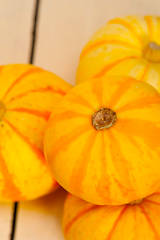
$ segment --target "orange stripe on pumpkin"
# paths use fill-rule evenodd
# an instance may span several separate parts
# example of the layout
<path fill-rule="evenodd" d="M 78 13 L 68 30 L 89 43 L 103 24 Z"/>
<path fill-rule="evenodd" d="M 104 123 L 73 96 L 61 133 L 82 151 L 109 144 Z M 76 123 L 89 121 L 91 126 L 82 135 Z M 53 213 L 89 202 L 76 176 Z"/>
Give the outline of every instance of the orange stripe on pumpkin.
<path fill-rule="evenodd" d="M 152 17 L 150 16 L 145 16 L 144 19 L 146 22 L 148 30 L 148 33 L 150 41 L 152 41 L 153 37 L 154 28 L 152 20 Z"/>
<path fill-rule="evenodd" d="M 127 111 L 131 111 L 136 109 L 140 109 L 151 108 L 153 104 L 160 104 L 160 95 L 158 94 L 154 94 L 156 95 L 152 97 L 152 96 L 141 97 L 141 96 L 138 98 L 129 102 L 129 103 L 121 107 L 116 109 L 116 113 L 119 113 Z"/>
<path fill-rule="evenodd" d="M 65 92 L 60 89 L 55 90 L 57 89 L 55 89 L 51 86 L 47 86 L 46 88 L 42 88 L 34 89 L 27 92 L 46 92 L 50 91 L 55 93 L 58 94 L 62 95 L 62 96 L 66 95 L 66 92 Z"/>
<path fill-rule="evenodd" d="M 117 178 L 113 178 L 113 182 L 114 180 L 118 187 L 118 189 L 120 189 L 123 196 L 126 196 L 129 191 L 131 196 L 132 193 L 132 198 L 136 200 L 137 196 L 134 191 L 130 192 L 133 188 L 133 179 L 130 179 L 130 177 L 128 174 L 133 167 L 131 162 L 127 159 L 125 159 L 124 155 L 122 152 L 122 150 L 118 139 L 115 137 L 116 133 L 114 135 L 111 129 L 107 129 L 107 133 L 106 133 L 110 139 L 109 150 L 110 148 L 110 154 L 112 161 L 112 162 L 114 165 L 115 170 L 118 175 L 119 175 L 117 180 Z M 134 178 L 134 176 L 131 177 Z"/>
<path fill-rule="evenodd" d="M 24 73 L 16 79 L 10 87 L 9 89 L 8 87 L 8 89 L 4 96 L 2 100 L 4 100 L 11 90 L 22 80 L 27 76 L 33 73 L 44 71 L 42 69 L 38 68 L 31 68 L 31 69 Z"/>
<path fill-rule="evenodd" d="M 136 205 L 139 206 L 139 207 L 142 211 L 144 215 L 152 230 L 155 235 L 156 238 L 155 239 L 159 240 L 160 238 L 160 237 L 156 230 L 155 229 L 155 228 L 152 222 L 144 208 L 144 206 L 143 208 L 141 204 Z"/>
<path fill-rule="evenodd" d="M 95 78 L 102 77 L 104 75 L 111 69 L 116 66 L 120 63 L 122 63 L 124 61 L 134 59 L 138 59 L 142 57 L 136 56 L 128 56 L 130 57 L 126 57 L 118 60 L 117 61 L 110 64 L 106 66 L 98 73 L 94 76 L 92 77 Z"/>
<path fill-rule="evenodd" d="M 153 123 L 150 121 L 138 119 L 118 119 L 117 123 L 117 127 L 115 123 L 115 130 L 120 132 L 122 134 L 126 135 L 130 137 L 135 136 L 140 138 L 143 139 L 143 140 L 147 147 L 148 145 L 149 147 L 149 148 L 160 154 L 160 147 L 159 143 L 160 141 L 160 127 L 159 129 L 153 121 Z"/>
<path fill-rule="evenodd" d="M 145 198 L 143 201 L 146 202 L 155 204 L 160 205 L 160 203 L 150 200 Z"/>
<path fill-rule="evenodd" d="M 118 24 L 123 26 L 127 29 L 138 39 L 141 44 L 142 45 L 143 45 L 143 41 L 140 36 L 140 34 L 138 34 L 138 33 L 134 27 L 135 26 L 131 23 L 130 23 L 123 19 L 117 18 L 114 19 L 109 21 L 109 24 Z"/>
<path fill-rule="evenodd" d="M 85 124 L 81 126 L 79 126 L 73 130 L 72 131 L 72 132 L 66 134 L 61 137 L 56 142 L 54 146 L 53 144 L 53 151 L 51 151 L 52 160 L 54 160 L 54 158 L 55 158 L 59 151 L 64 151 L 68 146 L 69 145 L 82 135 L 86 133 L 92 129 L 94 127 L 91 125 Z"/>
<path fill-rule="evenodd" d="M 82 210 L 81 212 L 77 213 L 77 215 L 69 222 L 65 228 L 64 232 L 66 235 L 70 232 L 69 231 L 73 225 L 78 219 L 82 217 L 86 214 L 93 210 L 99 208 L 97 207 L 101 207 L 97 205 L 92 205 Z"/>
<path fill-rule="evenodd" d="M 121 81 L 117 81 L 117 88 L 111 98 L 110 102 L 105 103 L 105 105 L 109 107 L 113 110 L 116 106 L 120 100 L 120 99 L 127 91 L 131 87 L 132 83 L 130 79 L 131 78 L 127 78 L 125 82 L 123 82 L 123 85 Z"/>
<path fill-rule="evenodd" d="M 25 200 L 25 197 L 24 197 L 19 189 L 15 184 L 13 180 L 14 179 L 17 177 L 12 173 L 11 175 L 6 164 L 5 160 L 2 155 L 1 150 L 2 152 L 2 147 L 0 147 L 0 171 L 3 177 L 3 181 L 2 179 L 1 181 L 3 185 L 4 183 L 2 191 L 2 196 L 7 199 L 9 200 L 16 201 L 20 199 L 23 200 Z"/>
<path fill-rule="evenodd" d="M 137 156 L 140 159 L 142 159 L 144 154 L 143 149 L 142 150 L 140 146 L 134 137 L 134 132 L 133 134 L 123 131 L 122 128 L 124 128 L 125 125 L 123 125 L 123 121 L 119 121 L 119 118 L 114 129 L 118 132 L 119 132 L 123 135 L 125 136 L 123 137 L 127 139 L 128 138 L 128 140 L 132 146 L 136 147 L 136 148 L 138 151 L 139 152 Z M 152 155 L 150 151 L 148 151 L 150 150 L 146 148 L 145 150 L 147 153 L 147 154 L 150 158 L 151 160 L 153 156 Z M 134 175 L 132 175 L 132 179 L 133 179 L 135 183 L 137 181 L 134 179 Z M 137 196 L 135 195 L 133 195 L 133 199 L 137 199 Z M 127 137 L 129 136 L 129 138 Z M 129 162 L 128 163 L 129 165 Z"/>
<path fill-rule="evenodd" d="M 84 148 L 82 152 L 76 161 L 76 166 L 73 168 L 72 173 L 70 180 L 70 187 L 73 192 L 75 192 L 75 191 L 79 193 L 80 196 L 83 191 L 83 182 L 86 175 L 87 170 L 89 163 L 89 159 L 91 159 L 91 155 L 94 144 L 95 141 L 98 133 L 98 131 L 93 131 L 91 133 L 86 141 L 85 147 Z"/>
<path fill-rule="evenodd" d="M 73 92 L 71 93 L 70 91 L 70 95 L 64 100 L 70 101 L 72 103 L 76 103 L 88 108 L 92 111 L 90 112 L 93 113 L 98 110 L 90 103 L 84 98 L 80 96 Z"/>
<path fill-rule="evenodd" d="M 96 50 L 96 49 L 105 45 L 107 48 L 107 45 L 118 45 L 123 46 L 127 48 L 129 48 L 139 51 L 141 51 L 141 49 L 129 43 L 125 42 L 124 42 L 120 40 L 112 39 L 114 40 L 108 40 L 110 41 L 104 40 L 97 42 L 93 43 L 92 45 L 87 48 L 85 48 L 82 52 L 80 56 L 80 60 L 85 56 L 92 51 Z"/>
<path fill-rule="evenodd" d="M 99 158 L 101 162 L 100 168 L 101 174 L 100 179 L 98 179 L 98 185 L 96 186 L 95 187 L 99 197 L 104 201 L 104 198 L 106 203 L 106 201 L 109 202 L 110 200 L 110 189 L 111 183 L 109 177 L 108 179 L 107 170 L 107 162 L 105 150 L 108 143 L 105 143 L 105 138 L 104 140 L 105 135 L 105 131 L 100 131 L 100 132 L 102 136 L 101 137 L 102 141 L 100 153 Z"/>
<path fill-rule="evenodd" d="M 35 116 L 38 117 L 44 118 L 47 122 L 50 116 L 51 112 L 47 112 L 49 111 L 42 112 L 38 110 L 34 109 L 20 108 L 17 108 L 13 109 L 7 109 L 7 111 L 11 111 L 23 113 L 27 113 Z"/>
<path fill-rule="evenodd" d="M 134 213 L 132 213 L 134 220 L 135 225 L 134 223 L 135 227 L 135 231 L 134 229 L 135 233 L 137 233 L 137 223 L 136 225 L 137 221 L 137 217 L 136 214 L 137 216 L 136 212 L 137 214 L 137 209 L 136 204 L 134 205 L 128 205 L 128 206 L 132 211 Z"/>
<path fill-rule="evenodd" d="M 68 111 L 65 111 L 59 114 L 54 114 L 54 111 L 52 115 L 52 116 L 49 121 L 49 125 L 52 125 L 53 126 L 61 121 L 62 121 L 74 118 L 86 118 L 90 117 L 91 119 L 91 115 L 89 114 L 85 114 L 76 112 L 71 110 L 66 110 Z"/>
<path fill-rule="evenodd" d="M 19 130 L 10 123 L 5 119 L 3 119 L 11 128 L 22 140 L 23 141 L 27 144 L 39 160 L 44 164 L 46 164 L 46 160 L 45 160 L 43 152 L 39 149 L 38 148 L 34 143 L 31 143 L 27 137 L 23 135 L 22 134 Z"/>
<path fill-rule="evenodd" d="M 16 99 L 21 98 L 31 93 L 41 93 L 48 92 L 52 92 L 56 94 L 58 94 L 62 96 L 63 96 L 67 93 L 65 92 L 64 92 L 61 90 L 60 89 L 56 90 L 52 87 L 50 86 L 49 86 L 45 88 L 41 88 L 30 90 L 26 92 L 15 96 L 10 99 L 6 104 L 7 104 L 14 101 L 14 100 L 18 100 Z"/>
<path fill-rule="evenodd" d="M 2 72 L 3 70 L 6 66 L 7 65 L 1 65 L 0 68 L 0 78 L 2 73 L 3 74 Z"/>
<path fill-rule="evenodd" d="M 152 193 L 149 197 L 153 195 L 160 195 L 160 192 L 156 192 Z"/>
<path fill-rule="evenodd" d="M 128 137 L 128 133 L 123 131 L 123 133 L 121 132 L 121 128 L 122 126 L 119 122 L 119 120 L 117 120 L 117 123 L 114 129 L 115 130 L 118 132 L 122 133 L 126 139 L 128 138 L 128 142 L 129 142 L 139 150 L 140 157 L 141 155 L 142 157 L 144 153 L 140 147 L 138 143 L 135 138 L 131 135 L 129 135 L 129 139 Z M 148 154 L 152 159 L 152 155 L 151 157 L 150 152 L 148 152 Z M 119 127 L 120 125 L 120 129 Z M 115 134 L 116 136 L 116 133 Z"/>
<path fill-rule="evenodd" d="M 148 210 L 146 211 L 149 212 L 147 211 L 152 212 L 151 214 L 151 216 L 153 212 L 155 215 L 156 214 L 158 214 L 160 217 L 160 203 L 155 202 L 151 200 L 148 200 L 147 198 L 147 202 L 145 197 L 143 200 L 143 203 L 141 203 L 144 208 Z"/>
<path fill-rule="evenodd" d="M 113 225 L 113 226 L 109 234 L 106 239 L 106 240 L 110 240 L 111 239 L 118 224 L 121 218 L 127 209 L 128 207 L 128 205 L 124 205 L 124 206 L 118 217 Z"/>
<path fill-rule="evenodd" d="M 92 92 L 96 97 L 97 99 L 99 104 L 98 109 L 102 108 L 103 106 L 104 108 L 103 97 L 103 81 L 105 80 L 101 79 L 96 79 L 98 80 L 93 82 L 95 83 L 92 83 Z"/>
<path fill-rule="evenodd" d="M 147 65 L 140 79 L 138 80 L 142 81 L 146 81 L 148 79 L 145 79 L 145 78 L 150 67 L 150 63 L 148 64 Z"/>

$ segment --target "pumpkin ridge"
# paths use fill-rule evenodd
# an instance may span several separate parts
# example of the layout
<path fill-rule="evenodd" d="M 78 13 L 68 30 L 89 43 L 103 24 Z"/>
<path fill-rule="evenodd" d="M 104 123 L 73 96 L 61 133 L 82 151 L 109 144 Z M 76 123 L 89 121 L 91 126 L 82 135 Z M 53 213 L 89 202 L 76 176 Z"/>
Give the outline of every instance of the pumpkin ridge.
<path fill-rule="evenodd" d="M 8 89 L 4 95 L 2 99 L 3 101 L 9 93 L 14 87 L 16 85 L 22 80 L 23 80 L 23 78 L 33 73 L 40 72 L 43 70 L 39 68 L 34 69 L 36 68 L 32 68 L 30 69 L 17 78 Z"/>
<path fill-rule="evenodd" d="M 128 30 L 138 39 L 141 44 L 142 46 L 143 44 L 142 39 L 141 38 L 137 32 L 134 28 L 135 27 L 131 27 L 133 26 L 125 20 L 124 19 L 116 18 L 114 19 L 109 21 L 109 24 L 118 24 L 123 26 Z"/>
<path fill-rule="evenodd" d="M 86 56 L 89 52 L 97 49 L 102 46 L 111 44 L 123 46 L 127 48 L 129 47 L 129 48 L 139 51 L 140 51 L 142 50 L 137 47 L 129 43 L 118 40 L 112 39 L 114 40 L 105 40 L 93 43 L 93 44 L 84 50 L 82 52 L 80 56 L 80 60 Z"/>
<path fill-rule="evenodd" d="M 35 92 L 39 93 L 46 92 L 51 92 L 49 91 L 62 95 L 63 97 L 66 93 L 59 89 L 60 90 L 56 90 L 51 87 L 46 87 L 48 88 L 43 88 L 33 89 L 26 92 L 22 94 L 14 96 L 14 99 L 11 98 L 6 104 L 9 104 L 10 102 L 14 102 L 12 101 L 19 99 L 17 98 L 21 98 L 31 93 L 35 93 Z"/>
<path fill-rule="evenodd" d="M 73 219 L 69 222 L 64 231 L 65 234 L 67 235 L 70 230 L 72 226 L 78 219 L 82 217 L 89 212 L 93 210 L 99 208 L 97 207 L 101 207 L 98 205 L 92 205 L 82 211 L 78 213 L 77 214 Z"/>
<path fill-rule="evenodd" d="M 140 208 L 141 208 L 141 209 L 143 213 L 146 218 L 146 219 L 150 226 L 152 230 L 155 235 L 156 239 L 159 240 L 159 237 L 157 231 L 155 229 L 153 224 L 151 220 L 147 214 L 144 208 L 144 206 L 143 208 L 141 204 L 136 205 Z"/>
<path fill-rule="evenodd" d="M 0 170 L 2 174 L 4 180 L 3 183 L 4 181 L 4 186 L 2 190 L 2 196 L 5 198 L 9 198 L 13 201 L 15 201 L 20 198 L 20 199 L 25 200 L 25 197 L 22 197 L 22 193 L 21 192 L 15 184 L 13 180 L 13 176 L 9 173 L 6 163 L 1 152 L 3 151 L 1 150 L 0 153 L 0 162 L 1 162 L 0 166 Z M 0 148 L 0 149 L 2 149 L 1 145 Z"/>
<path fill-rule="evenodd" d="M 145 16 L 144 19 L 146 23 L 148 29 L 148 33 L 150 41 L 152 41 L 153 37 L 153 28 L 154 30 L 153 25 L 152 18 L 149 16 Z"/>
<path fill-rule="evenodd" d="M 71 174 L 70 183 L 71 190 L 75 191 L 75 190 L 79 192 L 80 196 L 82 191 L 83 193 L 82 186 L 83 182 L 85 177 L 89 162 L 88 161 L 90 158 L 94 144 L 95 141 L 97 136 L 98 132 L 93 131 L 88 138 L 88 139 L 86 142 L 86 144 L 80 155 L 76 161 L 76 165 L 73 169 Z M 79 178 L 76 177 L 79 176 Z"/>
<path fill-rule="evenodd" d="M 43 164 L 46 164 L 46 160 L 45 160 L 43 152 L 39 149 L 38 148 L 35 144 L 31 143 L 27 137 L 21 134 L 17 128 L 15 127 L 9 122 L 5 119 L 4 120 L 11 128 L 24 142 L 28 144 L 28 145 L 31 149 L 33 152 L 37 157 Z"/>
<path fill-rule="evenodd" d="M 130 56 L 123 58 L 116 61 L 107 65 L 108 66 L 102 67 L 104 68 L 99 71 L 101 72 L 99 72 L 95 75 L 92 77 L 95 78 L 101 77 L 107 73 L 107 71 L 108 71 L 120 63 L 126 60 L 135 59 L 140 59 L 143 57 L 137 56 Z"/>
<path fill-rule="evenodd" d="M 48 121 L 48 120 L 50 116 L 51 112 L 48 111 L 42 112 L 38 110 L 34 109 L 20 108 L 15 108 L 13 109 L 7 109 L 7 111 L 11 111 L 15 112 L 26 113 L 33 115 L 37 117 L 40 117 L 47 121 Z"/>
<path fill-rule="evenodd" d="M 112 236 L 112 235 L 114 232 L 117 226 L 119 221 L 123 215 L 126 210 L 127 210 L 128 206 L 129 205 L 124 205 L 124 206 L 118 217 L 113 225 L 113 226 L 109 234 L 105 240 L 110 240 Z"/>

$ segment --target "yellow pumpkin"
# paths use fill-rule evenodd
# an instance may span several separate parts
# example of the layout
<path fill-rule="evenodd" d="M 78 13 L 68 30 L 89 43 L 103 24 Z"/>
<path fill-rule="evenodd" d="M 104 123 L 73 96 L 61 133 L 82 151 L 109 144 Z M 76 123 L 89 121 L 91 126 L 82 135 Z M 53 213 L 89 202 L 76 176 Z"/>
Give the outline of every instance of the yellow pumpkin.
<path fill-rule="evenodd" d="M 147 82 L 153 86 L 160 92 L 160 17 L 147 16 L 143 17 L 137 16 L 128 16 L 121 18 L 116 18 L 110 21 L 93 36 L 89 42 L 84 48 L 81 54 L 80 61 L 77 73 L 77 83 L 87 80 L 91 78 L 101 77 L 107 75 L 121 75 L 132 76 L 138 80 Z"/>
<path fill-rule="evenodd" d="M 49 169 L 43 154 L 43 138 L 46 124 L 52 110 L 57 103 L 66 93 L 71 87 L 70 85 L 55 75 L 32 65 L 26 65 L 14 64 L 12 65 L 0 66 L 0 201 L 10 200 L 15 201 L 33 199 L 48 193 L 59 187 Z"/>
<path fill-rule="evenodd" d="M 104 206 L 94 205 L 90 203 L 84 201 L 70 194 L 67 196 L 64 207 L 62 225 L 64 235 L 66 240 L 125 240 L 123 239 L 132 240 L 159 240 L 160 238 L 160 189 L 153 194 L 143 199 L 138 200 L 129 204 L 117 206 L 110 206 L 108 205 Z"/>
<path fill-rule="evenodd" d="M 109 76 L 106 78 L 92 79 L 76 86 L 69 91 L 55 108 L 50 117 L 46 130 L 44 138 L 44 153 L 56 180 L 69 192 L 91 203 L 102 205 L 107 204 L 114 205 L 123 204 L 146 196 L 154 192 L 160 185 L 160 104 L 160 94 L 150 85 L 136 80 L 130 77 L 120 76 Z"/>

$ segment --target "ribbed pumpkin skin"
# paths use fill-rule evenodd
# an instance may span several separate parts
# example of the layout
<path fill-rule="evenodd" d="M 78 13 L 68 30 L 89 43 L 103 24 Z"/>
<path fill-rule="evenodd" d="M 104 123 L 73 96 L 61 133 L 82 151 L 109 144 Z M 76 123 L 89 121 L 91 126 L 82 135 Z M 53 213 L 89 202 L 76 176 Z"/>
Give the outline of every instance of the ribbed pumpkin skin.
<path fill-rule="evenodd" d="M 122 75 L 131 76 L 139 80 L 144 81 L 150 84 L 160 91 L 160 61 L 156 63 L 151 62 L 144 57 L 144 49 L 150 42 L 154 42 L 160 45 L 160 17 L 148 16 L 143 17 L 137 16 L 128 16 L 123 18 L 117 18 L 110 21 L 93 36 L 89 42 L 84 48 L 81 54 L 80 61 L 77 73 L 77 83 L 88 80 L 90 78 L 101 77 L 105 75 Z"/>
<path fill-rule="evenodd" d="M 49 169 L 43 154 L 43 138 L 46 124 L 52 110 L 57 103 L 66 93 L 71 87 L 71 86 L 55 75 L 32 65 L 24 65 L 17 64 L 13 65 L 0 66 L 0 116 L 2 110 L 2 103 L 5 107 L 6 111 L 3 116 L 0 117 L 0 201 L 10 200 L 15 201 L 33 199 L 48 193 L 58 187 L 58 185 Z"/>
<path fill-rule="evenodd" d="M 125 240 L 123 239 L 132 240 L 159 240 L 160 238 L 160 190 L 154 193 L 154 194 L 147 197 L 139 204 L 131 205 L 109 206 L 100 206 L 91 204 L 84 201 L 70 194 L 67 196 L 64 207 L 62 226 L 64 235 L 66 240 Z"/>
<path fill-rule="evenodd" d="M 76 86 L 69 91 L 52 113 L 47 126 L 44 139 L 44 153 L 56 180 L 69 192 L 91 203 L 102 205 L 107 204 L 114 205 L 123 204 L 146 196 L 154 192 L 160 186 L 160 163 L 159 159 L 160 155 L 160 94 L 150 85 L 136 80 L 130 77 L 112 76 L 106 78 L 102 78 L 90 80 Z M 92 117 L 101 107 L 109 108 L 117 113 L 117 121 L 112 127 L 99 131 L 94 128 L 92 124 Z"/>

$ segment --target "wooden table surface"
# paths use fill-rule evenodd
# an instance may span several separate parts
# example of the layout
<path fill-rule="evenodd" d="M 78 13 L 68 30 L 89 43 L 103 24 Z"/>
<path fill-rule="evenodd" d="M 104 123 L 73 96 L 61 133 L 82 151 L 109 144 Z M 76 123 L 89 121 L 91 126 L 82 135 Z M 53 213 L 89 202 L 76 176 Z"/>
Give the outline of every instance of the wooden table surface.
<path fill-rule="evenodd" d="M 109 20 L 115 17 L 132 14 L 140 15 L 160 15 L 160 4 L 159 0 L 38 0 L 0 0 L 0 65 L 12 63 L 28 63 L 32 61 L 33 64 L 55 73 L 71 84 L 75 86 L 75 76 L 81 50 L 95 31 Z M 14 203 L 0 203 L 0 240 L 64 240 L 61 228 L 61 220 L 63 208 L 63 204 L 66 194 L 62 188 L 53 193 L 37 200 L 26 202 L 19 202 L 18 207 L 15 229 L 15 234 L 11 236 L 13 215 Z M 36 24 L 36 35 L 34 47 L 33 34 L 36 6 L 38 2 L 38 12 Z M 31 54 L 33 49 L 33 55 Z"/>

